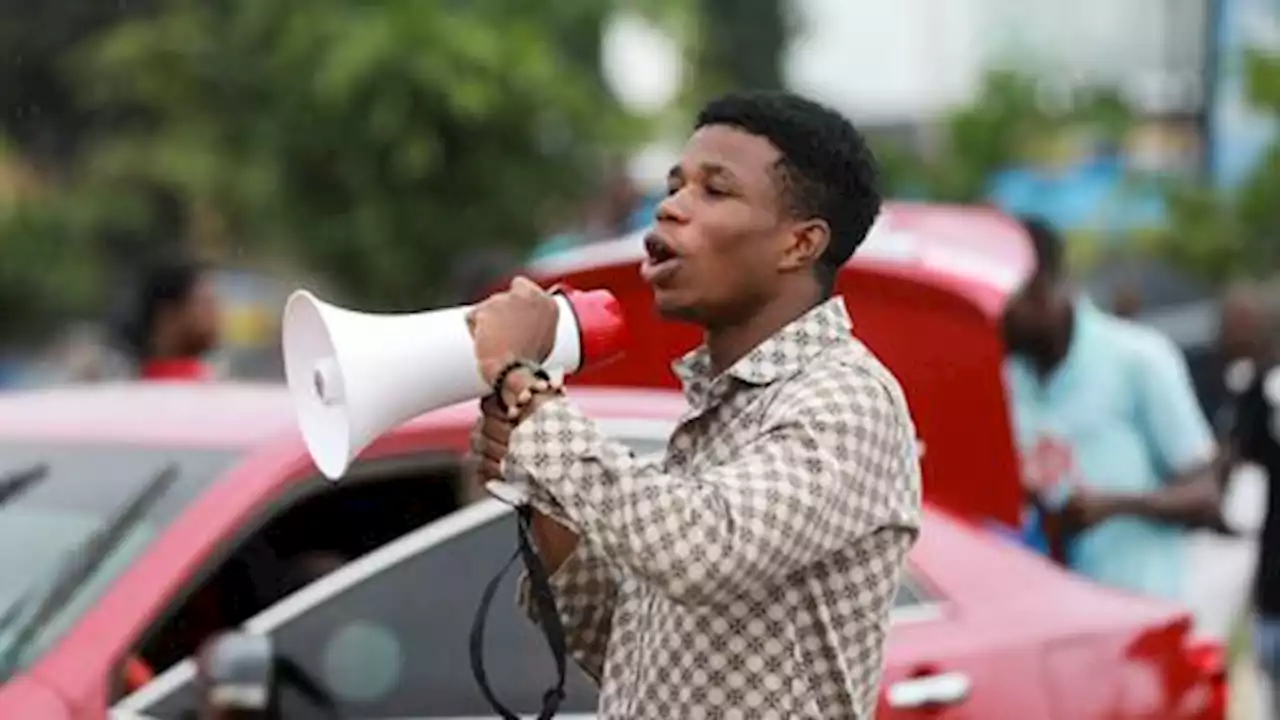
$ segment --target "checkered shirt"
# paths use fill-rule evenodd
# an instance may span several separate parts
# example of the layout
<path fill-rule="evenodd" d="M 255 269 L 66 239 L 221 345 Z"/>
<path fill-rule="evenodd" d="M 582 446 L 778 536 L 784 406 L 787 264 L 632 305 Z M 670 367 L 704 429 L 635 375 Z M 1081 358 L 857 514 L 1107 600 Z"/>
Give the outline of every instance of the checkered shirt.
<path fill-rule="evenodd" d="M 921 487 L 914 428 L 901 388 L 889 371 L 855 338 L 842 299 L 834 298 L 797 319 L 716 378 L 711 376 L 705 347 L 675 364 L 690 405 L 661 460 L 642 460 L 608 437 L 565 398 L 548 402 L 514 429 L 509 446 L 507 474 L 532 486 L 536 506 L 577 530 L 580 545 L 551 578 L 574 660 L 601 685 L 599 714 L 605 719 L 662 720 L 709 718 L 806 718 L 866 720 L 874 715 L 890 610 L 907 554 L 919 531 Z M 521 580 L 520 603 L 529 612 L 527 576 Z"/>

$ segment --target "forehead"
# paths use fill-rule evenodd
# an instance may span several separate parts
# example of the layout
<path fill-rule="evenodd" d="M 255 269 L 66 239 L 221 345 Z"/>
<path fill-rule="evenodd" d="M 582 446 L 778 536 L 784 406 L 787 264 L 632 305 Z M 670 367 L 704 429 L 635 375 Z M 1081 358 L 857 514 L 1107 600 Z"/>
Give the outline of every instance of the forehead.
<path fill-rule="evenodd" d="M 708 125 L 695 130 L 686 143 L 681 160 L 685 170 L 696 169 L 688 166 L 706 166 L 725 169 L 737 173 L 745 174 L 753 172 L 766 173 L 781 157 L 781 153 L 768 139 L 729 125 Z"/>

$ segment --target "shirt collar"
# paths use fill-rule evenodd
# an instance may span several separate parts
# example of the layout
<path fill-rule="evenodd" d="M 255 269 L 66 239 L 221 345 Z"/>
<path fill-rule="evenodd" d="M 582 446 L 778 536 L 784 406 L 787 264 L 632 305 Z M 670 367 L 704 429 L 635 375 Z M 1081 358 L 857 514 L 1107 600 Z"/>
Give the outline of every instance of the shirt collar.
<path fill-rule="evenodd" d="M 787 325 L 750 351 L 722 374 L 751 385 L 766 385 L 798 373 L 805 364 L 830 344 L 851 338 L 853 326 L 842 297 L 834 296 L 813 308 Z M 702 398 L 719 378 L 712 377 L 709 351 L 704 344 L 677 361 L 671 366 L 684 387 L 686 396 L 693 400 Z"/>
<path fill-rule="evenodd" d="M 1105 313 L 1086 295 L 1080 294 L 1073 299 L 1072 310 L 1072 335 L 1066 354 L 1049 375 L 1050 379 L 1070 376 L 1072 369 L 1078 364 L 1080 356 L 1091 354 L 1091 340 L 1099 321 L 1105 317 Z M 1037 377 L 1034 363 L 1028 358 L 1018 354 L 1012 354 L 1007 357 L 1006 368 L 1030 378 Z"/>

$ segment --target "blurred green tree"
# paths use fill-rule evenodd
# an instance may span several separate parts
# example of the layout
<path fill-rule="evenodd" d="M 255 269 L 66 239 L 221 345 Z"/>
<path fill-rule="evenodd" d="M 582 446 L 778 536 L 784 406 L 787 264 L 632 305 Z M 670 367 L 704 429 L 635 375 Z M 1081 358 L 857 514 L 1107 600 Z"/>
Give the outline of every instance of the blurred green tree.
<path fill-rule="evenodd" d="M 118 2 L 84 2 L 80 0 L 0 0 L 0 58 L 0 133 L 6 134 L 18 144 L 27 158 L 45 167 L 60 168 L 72 159 L 85 133 L 96 123 L 109 122 L 112 116 L 109 108 L 99 108 L 95 113 L 79 103 L 73 85 L 64 74 L 62 64 L 65 54 L 75 45 L 122 18 L 151 12 L 158 0 L 122 0 Z"/>
<path fill-rule="evenodd" d="M 985 200 L 990 179 L 995 173 L 1012 166 L 1045 160 L 1051 147 L 1068 133 L 1080 133 L 1097 145 L 1116 145 L 1132 127 L 1132 113 L 1119 94 L 1101 88 L 1087 88 L 1067 93 L 1056 106 L 1046 100 L 1045 86 L 1035 75 L 996 68 L 985 73 L 975 100 L 945 116 L 938 127 L 929 152 L 921 153 L 898 142 L 880 140 L 874 148 L 885 170 L 888 187 L 892 194 L 961 203 L 979 203 Z"/>
<path fill-rule="evenodd" d="M 498 0 L 460 2 L 301 0 L 169 0 L 161 13 L 120 22 L 78 54 L 76 73 L 91 103 L 137 108 L 131 119 L 98 136 L 84 167 L 89 183 L 148 194 L 158 187 L 177 198 L 194 241 L 221 256 L 274 254 L 293 257 L 342 286 L 356 302 L 389 310 L 448 302 L 448 278 L 459 260 L 480 247 L 520 248 L 536 239 L 553 204 L 580 196 L 598 169 L 600 148 L 626 143 L 636 128 L 608 96 L 599 77 L 598 30 L 613 4 L 596 0 L 564 0 L 551 4 Z"/>
<path fill-rule="evenodd" d="M 129 235 L 146 225 L 147 212 L 129 197 L 101 188 L 64 192 L 38 188 L 0 199 L 0 252 L 5 260 L 0 263 L 0 345 L 38 343 L 50 338 L 61 322 L 98 306 L 105 292 L 107 264 L 102 251 L 105 245 L 97 240 Z"/>
<path fill-rule="evenodd" d="M 1280 269 L 1280 171 L 1280 140 L 1278 136 L 1240 187 L 1226 193 L 1204 184 L 1189 182 L 1171 183 L 1168 189 L 1170 220 L 1168 230 L 1154 239 L 1153 247 L 1187 271 L 1217 284 L 1235 277 L 1270 277 Z M 1247 68 L 1249 97 L 1254 106 L 1280 121 L 1280 56 L 1255 53 L 1248 58 Z"/>

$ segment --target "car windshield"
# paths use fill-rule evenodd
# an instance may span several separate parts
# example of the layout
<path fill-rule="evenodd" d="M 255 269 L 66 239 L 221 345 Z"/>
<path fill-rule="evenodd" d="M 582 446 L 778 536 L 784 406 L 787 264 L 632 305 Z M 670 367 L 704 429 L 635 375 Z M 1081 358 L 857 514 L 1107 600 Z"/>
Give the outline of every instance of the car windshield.
<path fill-rule="evenodd" d="M 32 662 L 97 601 L 110 584 L 189 503 L 237 458 L 233 452 L 110 445 L 35 444 L 0 441 L 0 484 L 10 477 L 22 479 L 0 502 L 0 655 L 13 663 L 0 669 L 0 679 Z M 167 468 L 177 475 L 175 481 L 133 521 L 108 555 L 92 569 L 54 614 L 39 621 L 38 633 L 30 634 L 31 612 L 51 590 L 60 569 L 88 550 L 94 536 Z M 11 657 L 14 641 L 24 636 L 20 653 Z"/>

